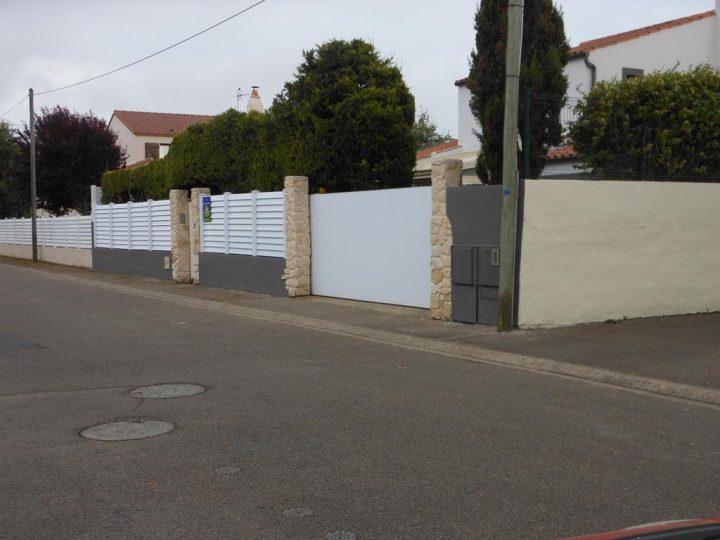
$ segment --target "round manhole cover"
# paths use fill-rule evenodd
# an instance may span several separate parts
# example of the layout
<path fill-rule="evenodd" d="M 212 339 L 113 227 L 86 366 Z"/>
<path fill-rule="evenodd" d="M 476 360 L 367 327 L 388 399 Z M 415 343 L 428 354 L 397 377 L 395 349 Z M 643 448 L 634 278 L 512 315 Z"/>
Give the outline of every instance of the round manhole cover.
<path fill-rule="evenodd" d="M 296 508 L 289 508 L 283 511 L 283 516 L 291 518 L 299 518 L 306 517 L 312 514 L 312 510 L 308 508 L 302 507 Z"/>
<path fill-rule="evenodd" d="M 356 540 L 357 536 L 353 533 L 348 531 L 335 531 L 326 535 L 325 540 Z"/>
<path fill-rule="evenodd" d="M 174 424 L 165 421 L 146 419 L 135 419 L 131 420 L 125 420 L 101 424 L 87 428 L 80 432 L 80 436 L 89 439 L 103 441 L 118 441 L 139 439 L 157 436 L 167 433 L 175 428 Z"/>
<path fill-rule="evenodd" d="M 139 388 L 129 392 L 132 397 L 143 399 L 170 399 L 195 395 L 207 391 L 203 386 L 194 384 L 158 384 Z"/>

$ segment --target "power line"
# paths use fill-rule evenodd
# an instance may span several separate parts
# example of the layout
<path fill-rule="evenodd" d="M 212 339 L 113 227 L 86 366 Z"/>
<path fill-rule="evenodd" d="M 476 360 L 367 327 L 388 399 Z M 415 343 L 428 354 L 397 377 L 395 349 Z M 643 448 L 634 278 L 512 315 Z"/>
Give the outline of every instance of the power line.
<path fill-rule="evenodd" d="M 36 92 L 35 96 L 51 93 L 59 91 L 84 84 L 118 72 L 161 54 L 169 50 L 195 38 L 249 11 L 268 0 L 259 0 L 248 7 L 190 36 L 149 55 L 127 64 L 112 70 L 90 78 L 71 84 L 50 90 Z"/>
<path fill-rule="evenodd" d="M 0 118 L 4 118 L 6 116 L 25 101 L 28 97 L 28 95 L 27 94 L 23 96 L 23 98 L 7 111 L 3 114 Z"/>

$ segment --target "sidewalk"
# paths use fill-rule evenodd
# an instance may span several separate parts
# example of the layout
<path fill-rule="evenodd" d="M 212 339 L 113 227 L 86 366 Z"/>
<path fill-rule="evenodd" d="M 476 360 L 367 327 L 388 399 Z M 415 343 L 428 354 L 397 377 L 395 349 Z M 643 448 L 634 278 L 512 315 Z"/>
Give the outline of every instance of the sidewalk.
<path fill-rule="evenodd" d="M 523 330 L 501 334 L 491 327 L 432 321 L 427 310 L 317 297 L 289 299 L 236 291 L 207 288 L 137 277 L 0 257 L 0 263 L 23 267 L 89 286 L 108 288 L 127 294 L 135 294 L 253 317 L 394 344 L 472 361 L 551 373 L 720 405 L 720 313 L 645 319 L 553 329 Z"/>

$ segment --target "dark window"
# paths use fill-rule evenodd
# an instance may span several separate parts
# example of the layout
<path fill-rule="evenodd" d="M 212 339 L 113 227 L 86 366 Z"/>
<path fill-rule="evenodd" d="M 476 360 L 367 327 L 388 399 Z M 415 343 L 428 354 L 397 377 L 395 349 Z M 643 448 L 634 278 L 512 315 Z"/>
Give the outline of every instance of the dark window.
<path fill-rule="evenodd" d="M 626 68 L 622 68 L 622 79 L 623 81 L 634 78 L 644 76 L 644 69 Z"/>

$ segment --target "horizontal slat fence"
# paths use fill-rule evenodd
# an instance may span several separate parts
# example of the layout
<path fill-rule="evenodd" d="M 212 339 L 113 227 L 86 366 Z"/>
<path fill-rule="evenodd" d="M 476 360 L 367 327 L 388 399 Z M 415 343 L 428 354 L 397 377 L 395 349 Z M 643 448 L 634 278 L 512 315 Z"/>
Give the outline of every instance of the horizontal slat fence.
<path fill-rule="evenodd" d="M 273 257 L 285 258 L 284 202 L 283 191 L 263 193 L 254 191 L 246 194 L 226 194 L 213 196 L 203 196 L 200 217 L 202 241 L 201 252 Z M 206 221 L 203 208 L 208 197 L 210 198 L 210 221 Z"/>
<path fill-rule="evenodd" d="M 95 247 L 101 248 L 154 251 L 171 251 L 171 233 L 170 200 L 157 201 L 149 200 L 147 202 L 135 203 L 99 205 L 95 206 L 94 225 Z"/>
<path fill-rule="evenodd" d="M 37 240 L 39 246 L 69 248 L 92 248 L 92 216 L 77 216 L 47 217 L 37 218 Z M 0 244 L 32 245 L 32 220 L 28 218 L 20 218 L 18 219 L 6 219 L 0 220 Z"/>

